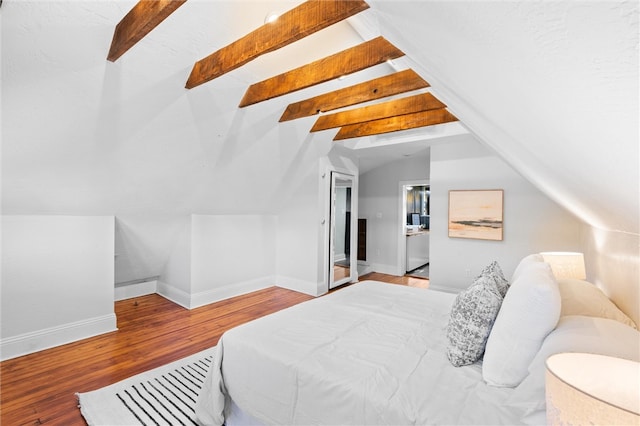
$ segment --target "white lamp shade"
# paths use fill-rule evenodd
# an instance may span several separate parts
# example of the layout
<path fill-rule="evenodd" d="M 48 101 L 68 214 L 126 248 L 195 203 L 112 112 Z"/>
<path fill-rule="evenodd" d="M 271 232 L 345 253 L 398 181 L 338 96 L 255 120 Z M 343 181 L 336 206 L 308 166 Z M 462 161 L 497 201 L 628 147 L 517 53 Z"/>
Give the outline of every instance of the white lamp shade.
<path fill-rule="evenodd" d="M 567 278 L 581 279 L 582 280 L 586 279 L 586 274 L 583 254 L 575 252 L 542 252 L 541 254 L 545 262 L 549 263 L 556 279 Z"/>
<path fill-rule="evenodd" d="M 633 361 L 600 355 L 579 353 L 564 353 L 551 356 L 547 360 L 546 384 L 547 424 L 552 425 L 640 425 L 640 363 Z"/>

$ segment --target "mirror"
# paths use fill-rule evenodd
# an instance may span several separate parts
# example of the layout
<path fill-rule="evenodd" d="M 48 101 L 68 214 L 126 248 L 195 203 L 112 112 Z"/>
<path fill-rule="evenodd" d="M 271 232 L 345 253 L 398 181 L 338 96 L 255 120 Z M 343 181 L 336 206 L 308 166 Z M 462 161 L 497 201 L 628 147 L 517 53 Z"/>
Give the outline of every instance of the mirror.
<path fill-rule="evenodd" d="M 353 273 L 357 270 L 355 235 L 353 231 L 355 218 L 352 214 L 355 210 L 354 206 L 355 200 L 352 194 L 354 177 L 343 173 L 331 172 L 331 191 L 330 204 L 331 208 L 330 221 L 330 234 L 329 289 L 333 288 L 351 281 Z"/>

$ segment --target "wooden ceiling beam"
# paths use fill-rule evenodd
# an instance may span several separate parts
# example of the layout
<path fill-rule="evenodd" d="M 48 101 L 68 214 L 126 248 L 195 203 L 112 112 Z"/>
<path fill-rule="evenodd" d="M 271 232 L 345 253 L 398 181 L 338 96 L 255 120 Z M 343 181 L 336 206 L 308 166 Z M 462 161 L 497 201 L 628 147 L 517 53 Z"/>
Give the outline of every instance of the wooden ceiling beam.
<path fill-rule="evenodd" d="M 343 20 L 369 8 L 368 4 L 362 0 L 309 0 L 283 14 L 275 21 L 264 25 L 252 32 L 195 63 L 185 87 L 190 89 L 220 76 L 249 62 L 262 55 L 278 49 Z"/>
<path fill-rule="evenodd" d="M 239 106 L 243 107 L 257 103 L 280 96 L 362 70 L 367 68 L 404 55 L 405 54 L 381 36 L 335 54 L 254 84 L 248 88 Z"/>
<path fill-rule="evenodd" d="M 324 94 L 288 105 L 279 121 L 281 122 L 314 115 L 332 110 L 407 92 L 429 87 L 429 83 L 424 80 L 414 70 L 409 69 L 388 75 Z"/>
<path fill-rule="evenodd" d="M 345 126 L 341 128 L 333 140 L 341 140 L 387 133 L 404 130 L 458 121 L 458 119 L 446 109 L 438 109 L 402 115 Z"/>
<path fill-rule="evenodd" d="M 140 0 L 125 16 L 116 26 L 107 58 L 110 61 L 114 62 L 158 25 L 179 7 L 188 0 Z"/>
<path fill-rule="evenodd" d="M 317 119 L 310 132 L 314 132 L 354 124 L 418 112 L 436 109 L 441 109 L 447 106 L 430 93 L 423 93 L 417 95 L 411 96 L 364 107 L 321 116 Z"/>

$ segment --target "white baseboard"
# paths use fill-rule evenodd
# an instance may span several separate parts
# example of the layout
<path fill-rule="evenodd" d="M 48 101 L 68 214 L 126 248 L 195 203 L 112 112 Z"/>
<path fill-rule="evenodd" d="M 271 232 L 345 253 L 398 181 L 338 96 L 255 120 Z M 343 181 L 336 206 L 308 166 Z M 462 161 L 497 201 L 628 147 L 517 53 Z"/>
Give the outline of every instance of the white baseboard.
<path fill-rule="evenodd" d="M 190 298 L 189 308 L 192 309 L 233 297 L 270 287 L 275 286 L 276 281 L 274 275 L 266 277 L 240 282 L 203 292 L 192 294 Z"/>
<path fill-rule="evenodd" d="M 375 272 L 382 273 L 390 275 L 399 276 L 398 273 L 397 266 L 395 265 L 378 264 L 372 263 L 371 265 L 371 269 Z"/>
<path fill-rule="evenodd" d="M 156 292 L 160 295 L 169 300 L 185 308 L 190 309 L 190 305 L 191 295 L 188 293 L 180 289 L 178 289 L 158 279 Z"/>
<path fill-rule="evenodd" d="M 283 276 L 278 276 L 275 282 L 278 287 L 280 287 L 299 292 L 313 296 L 318 296 L 327 292 L 326 284 L 322 286 L 315 282 L 306 281 L 289 277 Z"/>
<path fill-rule="evenodd" d="M 167 299 L 179 305 L 188 309 L 194 309 L 198 307 L 213 303 L 233 297 L 242 295 L 276 285 L 275 276 L 270 276 L 236 283 L 199 293 L 191 294 L 176 288 L 160 280 L 157 282 L 157 293 Z"/>
<path fill-rule="evenodd" d="M 158 281 L 155 280 L 143 282 L 120 286 L 115 286 L 115 301 L 118 301 L 132 298 L 156 293 L 157 289 Z"/>
<path fill-rule="evenodd" d="M 362 261 L 358 261 L 357 268 L 358 272 L 358 276 L 360 277 L 369 273 L 374 272 L 374 271 L 371 265 L 367 263 Z"/>
<path fill-rule="evenodd" d="M 19 335 L 14 337 L 4 338 L 0 340 L 0 360 L 5 360 L 51 348 L 109 332 L 117 330 L 116 314 L 114 313 L 85 320 L 61 325 Z"/>

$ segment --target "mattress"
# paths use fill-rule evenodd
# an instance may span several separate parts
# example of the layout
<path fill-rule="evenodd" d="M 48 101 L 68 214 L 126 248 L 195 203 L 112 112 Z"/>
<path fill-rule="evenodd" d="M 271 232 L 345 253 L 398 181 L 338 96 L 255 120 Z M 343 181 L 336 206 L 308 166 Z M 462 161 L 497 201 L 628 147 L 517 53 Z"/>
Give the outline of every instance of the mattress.
<path fill-rule="evenodd" d="M 492 387 L 484 384 L 481 363 L 460 367 L 451 366 L 446 356 L 446 327 L 455 294 L 370 281 L 363 281 L 327 295 L 250 322 L 226 332 L 219 341 L 217 356 L 197 405 L 196 413 L 200 422 L 208 425 L 241 420 L 271 424 L 510 424 L 521 423 L 522 409 L 507 404 L 513 389 Z M 531 397 L 544 399 L 544 394 Z M 244 417 L 237 416 L 240 409 Z"/>

